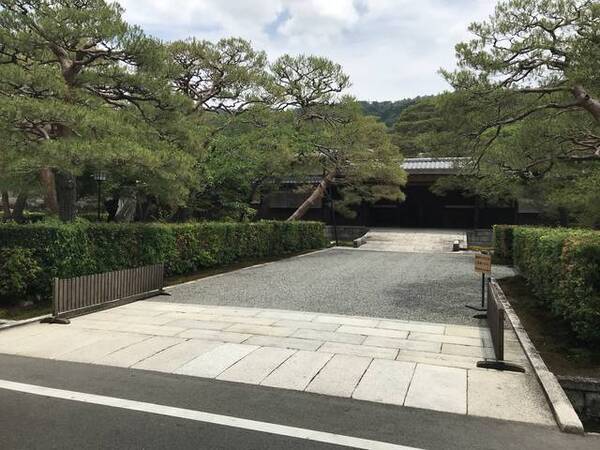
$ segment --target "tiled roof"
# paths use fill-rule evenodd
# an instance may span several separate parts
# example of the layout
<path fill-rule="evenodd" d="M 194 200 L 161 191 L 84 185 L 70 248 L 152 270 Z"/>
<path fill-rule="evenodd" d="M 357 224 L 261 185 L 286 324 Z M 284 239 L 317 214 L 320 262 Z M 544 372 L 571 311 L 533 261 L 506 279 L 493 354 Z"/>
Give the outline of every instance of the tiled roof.
<path fill-rule="evenodd" d="M 294 177 L 284 178 L 279 181 L 280 184 L 316 184 L 323 180 L 323 176 L 302 176 L 298 177 Z"/>
<path fill-rule="evenodd" d="M 431 157 L 419 157 L 415 158 L 405 158 L 402 165 L 408 174 L 457 174 L 460 168 L 468 162 L 470 158 L 460 157 L 441 157 L 437 158 Z M 292 185 L 301 184 L 317 184 L 321 181 L 323 177 L 319 175 L 314 175 L 310 176 L 301 176 L 284 178 L 277 181 L 281 184 L 288 184 Z"/>
<path fill-rule="evenodd" d="M 468 158 L 460 157 L 442 157 L 438 158 L 426 157 L 420 157 L 416 158 L 406 158 L 402 164 L 403 168 L 410 174 L 453 174 L 458 173 L 459 169 L 468 162 Z"/>

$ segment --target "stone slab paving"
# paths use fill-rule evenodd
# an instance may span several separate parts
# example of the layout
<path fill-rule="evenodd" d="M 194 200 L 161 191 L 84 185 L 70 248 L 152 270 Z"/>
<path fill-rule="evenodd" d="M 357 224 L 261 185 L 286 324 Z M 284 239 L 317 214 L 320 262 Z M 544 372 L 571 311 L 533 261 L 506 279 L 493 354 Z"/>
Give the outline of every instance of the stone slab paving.
<path fill-rule="evenodd" d="M 149 301 L 140 301 L 73 319 L 71 325 L 30 324 L 0 332 L 0 353 L 127 367 L 274 387 L 403 406 L 551 425 L 554 421 L 541 389 L 512 330 L 506 331 L 506 348 L 510 359 L 525 366 L 526 374 L 505 373 L 477 368 L 475 363 L 482 358 L 494 356 L 487 328 L 293 311 Z"/>
<path fill-rule="evenodd" d="M 333 355 L 328 353 L 309 351 L 297 351 L 290 357 L 278 368 L 266 377 L 261 383 L 263 385 L 288 389 L 300 390 L 304 390 L 311 381 L 327 363 L 331 359 Z"/>
<path fill-rule="evenodd" d="M 372 358 L 340 354 L 335 354 L 329 361 L 313 379 L 307 387 L 305 391 L 323 394 L 342 397 L 351 397 L 356 387 L 372 361 Z"/>
<path fill-rule="evenodd" d="M 416 367 L 415 363 L 397 361 L 374 359 L 369 366 L 353 393 L 352 397 L 356 399 L 400 405 L 404 405 L 409 388 L 413 379 Z"/>
<path fill-rule="evenodd" d="M 366 235 L 367 243 L 358 248 L 362 250 L 400 252 L 433 253 L 438 253 L 451 252 L 454 241 L 460 241 L 466 244 L 466 234 L 464 230 L 422 229 L 396 228 L 373 228 Z"/>
<path fill-rule="evenodd" d="M 404 404 L 408 406 L 462 414 L 467 414 L 467 370 L 451 367 L 437 366 L 422 364 L 417 364 L 410 390 Z"/>

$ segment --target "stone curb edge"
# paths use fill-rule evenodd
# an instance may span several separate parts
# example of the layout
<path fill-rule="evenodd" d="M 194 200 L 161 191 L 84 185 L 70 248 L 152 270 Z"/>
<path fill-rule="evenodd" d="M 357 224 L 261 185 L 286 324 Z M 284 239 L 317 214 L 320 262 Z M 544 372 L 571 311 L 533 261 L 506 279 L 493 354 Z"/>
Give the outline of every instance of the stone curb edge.
<path fill-rule="evenodd" d="M 354 240 L 353 239 L 353 244 L 354 248 L 357 248 L 367 243 L 367 234 L 364 235 Z"/>
<path fill-rule="evenodd" d="M 8 323 L 0 324 L 0 332 L 3 330 L 12 328 L 28 324 L 39 321 L 46 318 L 52 317 L 51 313 L 45 315 L 39 316 L 22 320 L 16 321 L 12 321 Z"/>
<path fill-rule="evenodd" d="M 549 402 L 556 421 L 561 431 L 568 433 L 579 434 L 584 434 L 584 429 L 582 423 L 555 375 L 549 370 L 521 323 L 519 319 L 496 280 L 492 279 L 490 282 L 495 283 L 498 290 L 501 294 L 500 299 L 510 322 L 525 353 L 540 383 Z"/>

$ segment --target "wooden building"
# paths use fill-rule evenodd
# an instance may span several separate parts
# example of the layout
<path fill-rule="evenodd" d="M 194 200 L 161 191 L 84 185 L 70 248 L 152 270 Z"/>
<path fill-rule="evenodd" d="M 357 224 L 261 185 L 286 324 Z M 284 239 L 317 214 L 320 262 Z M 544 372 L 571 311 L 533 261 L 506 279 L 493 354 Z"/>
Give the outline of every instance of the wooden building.
<path fill-rule="evenodd" d="M 435 194 L 431 188 L 439 178 L 459 174 L 460 165 L 465 163 L 465 158 L 406 158 L 402 164 L 408 175 L 407 183 L 403 190 L 406 198 L 403 202 L 380 201 L 374 204 L 364 203 L 356 208 L 356 217 L 349 219 L 336 214 L 336 223 L 346 225 L 360 225 L 372 227 L 448 228 L 466 229 L 473 228 L 489 228 L 494 224 L 535 223 L 537 212 L 529 206 L 520 210 L 517 202 L 491 205 L 479 197 L 467 195 L 460 191 L 447 192 L 442 195 Z M 286 219 L 308 196 L 306 190 L 302 192 L 301 186 L 309 187 L 317 185 L 321 177 L 309 177 L 300 181 L 295 179 L 283 180 L 280 191 L 272 193 L 261 201 L 258 214 L 260 218 Z M 325 198 L 313 206 L 304 218 L 308 220 L 316 220 L 332 223 L 331 198 Z M 335 202 L 336 195 L 334 186 L 331 194 Z"/>

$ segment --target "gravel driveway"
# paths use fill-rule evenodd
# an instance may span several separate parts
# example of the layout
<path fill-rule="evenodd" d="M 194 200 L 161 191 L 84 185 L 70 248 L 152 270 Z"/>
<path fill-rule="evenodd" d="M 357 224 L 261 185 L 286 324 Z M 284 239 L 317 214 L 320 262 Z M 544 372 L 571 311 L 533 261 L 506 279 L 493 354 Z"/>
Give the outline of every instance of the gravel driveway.
<path fill-rule="evenodd" d="M 174 302 L 284 309 L 340 314 L 356 315 L 459 324 L 475 324 L 475 320 L 471 318 L 473 312 L 465 308 L 464 304 L 477 304 L 480 300 L 480 275 L 473 272 L 473 255 L 461 254 L 433 254 L 361 251 L 336 248 L 299 257 L 295 257 L 256 267 L 248 268 L 172 287 L 172 297 L 156 297 L 157 301 L 170 301 Z M 498 266 L 493 273 L 497 278 L 513 275 L 512 268 Z"/>

